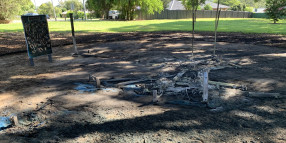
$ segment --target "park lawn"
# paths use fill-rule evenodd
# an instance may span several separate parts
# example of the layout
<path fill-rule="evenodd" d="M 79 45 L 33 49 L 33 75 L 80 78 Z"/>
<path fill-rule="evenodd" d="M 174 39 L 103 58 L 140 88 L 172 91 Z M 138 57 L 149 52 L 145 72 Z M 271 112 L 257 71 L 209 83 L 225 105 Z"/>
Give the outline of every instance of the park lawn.
<path fill-rule="evenodd" d="M 192 24 L 191 19 L 181 19 L 179 20 L 155 20 L 121 21 L 103 21 L 99 20 L 87 21 L 75 21 L 75 31 L 78 32 L 134 32 L 141 31 L 139 32 L 164 31 L 192 31 L 191 24 Z M 277 24 L 272 24 L 272 21 L 267 19 L 249 18 L 222 18 L 220 21 L 218 31 L 221 32 L 231 32 L 254 33 L 262 33 L 279 34 L 286 35 L 286 20 L 282 20 Z M 196 24 L 195 31 L 214 31 L 214 18 L 198 18 Z M 49 28 L 51 32 L 70 32 L 70 21 L 49 21 Z M 23 28 L 21 23 L 15 23 L 11 24 L 0 24 L 0 32 L 23 32 Z"/>

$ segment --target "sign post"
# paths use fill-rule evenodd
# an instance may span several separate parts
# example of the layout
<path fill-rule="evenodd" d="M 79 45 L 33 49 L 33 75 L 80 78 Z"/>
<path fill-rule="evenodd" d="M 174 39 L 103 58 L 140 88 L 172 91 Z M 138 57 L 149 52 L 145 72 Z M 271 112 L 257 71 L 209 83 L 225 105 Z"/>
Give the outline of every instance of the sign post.
<path fill-rule="evenodd" d="M 83 4 L 84 10 L 85 22 L 87 20 L 86 9 L 85 0 L 83 0 Z"/>
<path fill-rule="evenodd" d="M 74 28 L 73 15 L 74 14 L 70 13 L 70 20 L 71 24 L 72 34 L 73 44 L 75 52 L 73 55 L 74 56 L 78 56 L 78 52 L 76 44 L 75 36 L 74 32 Z"/>
<path fill-rule="evenodd" d="M 46 15 L 26 16 L 21 16 L 21 17 L 24 29 L 25 36 L 28 54 L 31 66 L 34 66 L 34 63 L 33 58 L 44 55 L 48 55 L 49 62 L 52 62 L 52 58 L 51 53 L 52 55 L 51 41 L 50 39 L 48 25 Z"/>

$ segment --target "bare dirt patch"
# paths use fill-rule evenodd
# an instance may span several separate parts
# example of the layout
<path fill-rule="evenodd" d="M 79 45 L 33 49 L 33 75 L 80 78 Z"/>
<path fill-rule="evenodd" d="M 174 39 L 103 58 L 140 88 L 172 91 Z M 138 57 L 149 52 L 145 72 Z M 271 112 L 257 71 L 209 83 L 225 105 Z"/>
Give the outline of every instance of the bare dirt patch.
<path fill-rule="evenodd" d="M 140 96 L 132 92 L 122 93 L 121 89 L 113 88 L 102 89 L 94 92 L 81 92 L 75 89 L 78 83 L 88 84 L 89 73 L 101 79 L 118 79 L 122 78 L 143 79 L 149 78 L 167 73 L 177 73 L 186 65 L 191 64 L 191 33 L 135 33 L 84 35 L 85 38 L 79 39 L 79 49 L 82 56 L 76 57 L 71 56 L 73 49 L 69 42 L 61 42 L 62 46 L 54 47 L 54 63 L 49 63 L 46 55 L 35 59 L 35 67 L 29 67 L 27 53 L 21 53 L 10 55 L 4 52 L 0 59 L 0 101 L 0 116 L 8 116 L 12 114 L 17 114 L 21 125 L 8 128 L 0 132 L 0 142 L 145 142 L 286 142 L 286 128 L 285 124 L 286 114 L 285 99 L 268 98 L 264 99 L 247 97 L 242 90 L 227 88 L 222 88 L 217 95 L 221 96 L 223 111 L 215 112 L 208 107 L 182 106 L 167 104 L 161 100 L 158 105 L 149 104 L 152 99 L 152 94 L 147 94 Z M 279 93 L 286 96 L 286 50 L 273 46 L 283 47 L 283 37 L 278 37 L 281 42 L 270 41 L 261 39 L 256 41 L 257 36 L 253 35 L 245 38 L 239 34 L 234 38 L 230 38 L 226 35 L 221 37 L 218 46 L 218 54 L 225 62 L 236 63 L 237 66 L 231 66 L 223 69 L 210 72 L 210 80 L 215 81 L 245 85 L 249 87 L 247 91 Z M 211 61 L 212 48 L 211 35 L 206 33 L 201 33 L 196 37 L 201 40 L 195 42 L 194 61 Z M 169 98 L 162 98 L 163 101 Z"/>

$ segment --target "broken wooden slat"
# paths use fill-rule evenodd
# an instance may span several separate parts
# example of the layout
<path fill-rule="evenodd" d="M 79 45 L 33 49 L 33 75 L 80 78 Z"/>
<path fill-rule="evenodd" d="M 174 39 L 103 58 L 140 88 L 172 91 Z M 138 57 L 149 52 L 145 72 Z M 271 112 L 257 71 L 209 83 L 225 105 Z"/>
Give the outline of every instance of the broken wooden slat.
<path fill-rule="evenodd" d="M 259 98 L 281 98 L 281 97 L 280 93 L 271 93 L 257 92 L 249 92 L 248 96 L 250 97 Z"/>
<path fill-rule="evenodd" d="M 192 89 L 189 87 L 169 87 L 165 90 L 168 92 L 174 92 L 175 93 L 184 92 L 189 89 Z"/>
<path fill-rule="evenodd" d="M 211 67 L 210 70 L 219 70 L 231 67 L 229 66 L 217 66 L 215 67 Z"/>
<path fill-rule="evenodd" d="M 176 86 L 189 87 L 190 89 L 195 88 L 199 88 L 199 86 L 194 84 L 192 84 L 185 82 L 176 82 L 175 84 Z"/>
<path fill-rule="evenodd" d="M 167 101 L 166 104 L 172 104 L 176 105 L 189 106 L 200 107 L 203 108 L 201 107 L 206 107 L 206 104 L 205 104 L 201 102 L 192 102 L 184 100 L 175 100 L 173 101 Z"/>
<path fill-rule="evenodd" d="M 211 67 L 210 70 L 221 70 L 227 68 L 233 68 L 233 67 L 237 68 L 241 68 L 243 67 L 232 63 L 227 64 L 230 66 L 219 66 Z"/>
<path fill-rule="evenodd" d="M 242 66 L 232 63 L 229 63 L 229 65 L 230 65 L 237 68 L 242 68 Z"/>
<path fill-rule="evenodd" d="M 189 87 L 190 85 L 191 84 L 184 82 L 176 82 L 175 85 Z"/>
<path fill-rule="evenodd" d="M 188 71 L 184 70 L 180 72 L 172 79 L 175 81 L 177 81 Z"/>
<path fill-rule="evenodd" d="M 123 82 L 127 81 L 136 80 L 133 78 L 119 78 L 115 79 L 102 79 L 102 81 L 107 82 Z"/>
<path fill-rule="evenodd" d="M 96 89 L 97 88 L 101 88 L 101 83 L 99 78 L 95 76 L 91 75 L 89 75 L 89 82 L 95 82 Z"/>
<path fill-rule="evenodd" d="M 209 81 L 209 84 L 214 85 L 218 85 L 226 87 L 231 87 L 231 88 L 239 86 L 239 85 L 229 83 L 219 82 L 213 81 Z"/>
<path fill-rule="evenodd" d="M 246 86 L 240 85 L 229 83 L 219 82 L 213 81 L 209 81 L 209 84 L 212 85 L 220 86 L 225 87 L 237 89 L 241 89 L 240 88 L 244 90 L 247 90 Z"/>
<path fill-rule="evenodd" d="M 122 82 L 117 84 L 117 87 L 119 87 L 127 85 L 134 84 L 142 82 L 150 81 L 150 79 L 139 79 L 141 80 L 137 80 Z"/>

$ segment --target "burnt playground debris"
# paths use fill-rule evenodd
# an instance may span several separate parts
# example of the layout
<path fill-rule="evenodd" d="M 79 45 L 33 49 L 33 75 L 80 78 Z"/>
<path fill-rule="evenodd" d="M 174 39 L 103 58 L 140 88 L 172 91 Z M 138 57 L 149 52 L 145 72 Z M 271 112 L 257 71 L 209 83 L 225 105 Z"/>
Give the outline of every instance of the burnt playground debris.
<path fill-rule="evenodd" d="M 150 103 L 157 104 L 173 104 L 177 105 L 201 107 L 210 108 L 213 112 L 222 111 L 228 108 L 225 100 L 221 94 L 227 89 L 231 89 L 240 92 L 243 96 L 240 103 L 244 103 L 248 104 L 254 98 L 283 98 L 279 93 L 267 93 L 249 92 L 246 86 L 230 83 L 214 81 L 209 81 L 209 72 L 216 70 L 221 70 L 227 68 L 243 68 L 237 63 L 232 63 L 216 58 L 211 58 L 207 60 L 195 61 L 181 61 L 176 64 L 169 62 L 164 63 L 161 67 L 175 66 L 177 70 L 168 72 L 161 72 L 152 76 L 148 76 L 136 78 L 122 78 L 100 79 L 93 75 L 89 75 L 89 83 L 94 86 L 95 89 L 100 90 L 110 88 L 116 88 L 121 91 L 120 95 L 131 95 L 139 97 L 146 96 L 153 96 L 152 100 L 150 100 Z"/>

